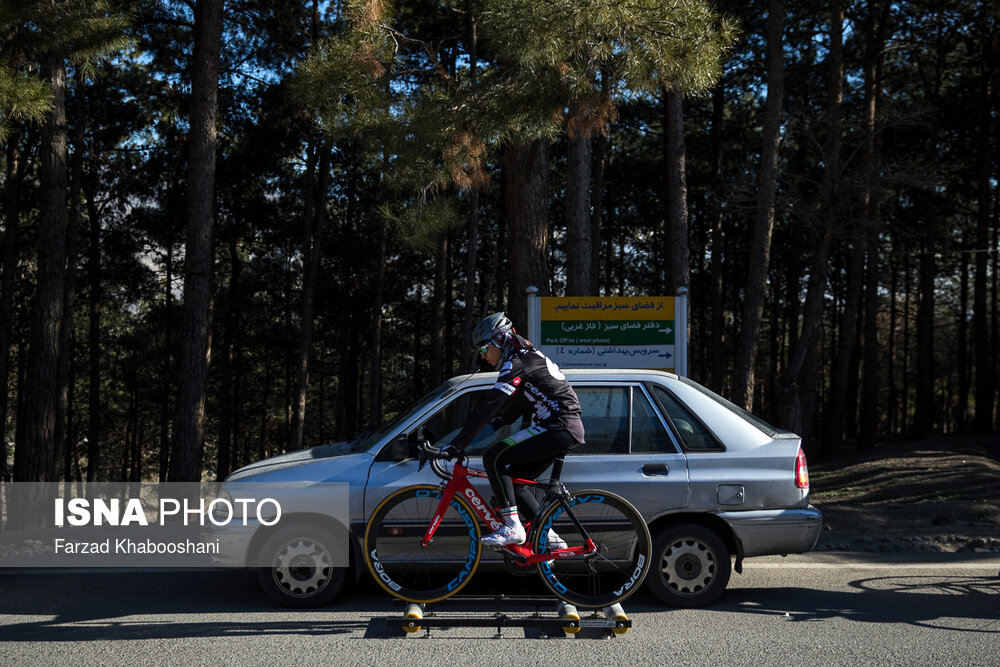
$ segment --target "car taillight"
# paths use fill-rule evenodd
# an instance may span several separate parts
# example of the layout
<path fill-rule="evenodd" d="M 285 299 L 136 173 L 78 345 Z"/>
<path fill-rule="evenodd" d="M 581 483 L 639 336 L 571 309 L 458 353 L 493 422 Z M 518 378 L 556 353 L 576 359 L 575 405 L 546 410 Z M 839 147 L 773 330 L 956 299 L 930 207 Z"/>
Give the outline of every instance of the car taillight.
<path fill-rule="evenodd" d="M 794 474 L 796 487 L 802 489 L 809 489 L 809 479 L 808 468 L 804 452 L 800 449 L 798 452 L 795 464 L 795 472 Z"/>

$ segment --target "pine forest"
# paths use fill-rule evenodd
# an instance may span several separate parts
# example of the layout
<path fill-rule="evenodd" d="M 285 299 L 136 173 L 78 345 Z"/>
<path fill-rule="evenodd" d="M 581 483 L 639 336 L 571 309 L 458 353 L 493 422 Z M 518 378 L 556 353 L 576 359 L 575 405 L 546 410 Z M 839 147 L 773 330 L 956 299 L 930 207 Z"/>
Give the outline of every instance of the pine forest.
<path fill-rule="evenodd" d="M 264 456 L 354 437 L 394 416 L 445 379 L 476 368 L 471 329 L 482 316 L 500 310 L 523 324 L 529 285 L 551 296 L 689 295 L 689 377 L 777 426 L 801 434 L 810 459 L 889 440 L 998 430 L 1000 190 L 1000 3 L 996 0 L 673 0 L 4 0 L 0 7 L 0 244 L 0 371 L 8 388 L 0 401 L 0 481 L 211 481 Z"/>

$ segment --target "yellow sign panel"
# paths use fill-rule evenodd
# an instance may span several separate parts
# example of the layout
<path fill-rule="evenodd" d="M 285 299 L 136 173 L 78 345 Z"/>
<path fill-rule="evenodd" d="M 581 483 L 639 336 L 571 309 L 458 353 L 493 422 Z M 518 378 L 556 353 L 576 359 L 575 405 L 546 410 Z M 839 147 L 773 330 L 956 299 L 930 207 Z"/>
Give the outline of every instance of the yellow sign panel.
<path fill-rule="evenodd" d="M 674 320 L 675 298 L 669 297 L 541 297 L 541 321 L 619 320 Z"/>

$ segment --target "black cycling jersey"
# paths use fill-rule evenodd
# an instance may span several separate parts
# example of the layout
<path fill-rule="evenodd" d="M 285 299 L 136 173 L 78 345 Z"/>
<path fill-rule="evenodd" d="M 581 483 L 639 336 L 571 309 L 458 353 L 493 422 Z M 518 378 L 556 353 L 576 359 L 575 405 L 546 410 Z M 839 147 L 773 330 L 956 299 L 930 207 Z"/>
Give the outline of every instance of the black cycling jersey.
<path fill-rule="evenodd" d="M 500 419 L 505 423 L 511 423 L 527 411 L 533 412 L 532 422 L 549 430 L 567 430 L 577 444 L 584 442 L 584 428 L 580 418 L 581 407 L 576 394 L 557 365 L 546 357 L 527 340 L 516 334 L 510 334 L 511 342 L 501 361 L 497 380 L 484 402 L 470 418 L 466 425 L 449 445 L 462 451 L 474 437 L 504 408 L 505 416 Z"/>

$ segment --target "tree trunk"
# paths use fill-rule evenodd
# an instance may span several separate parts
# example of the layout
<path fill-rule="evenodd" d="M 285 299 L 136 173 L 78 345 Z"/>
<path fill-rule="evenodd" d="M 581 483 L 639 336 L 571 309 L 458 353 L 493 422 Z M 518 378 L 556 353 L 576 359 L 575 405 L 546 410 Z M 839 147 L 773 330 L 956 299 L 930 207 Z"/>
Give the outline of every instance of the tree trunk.
<path fill-rule="evenodd" d="M 841 2 L 834 2 L 830 10 L 830 36 L 828 62 L 827 99 L 827 137 L 824 149 L 824 169 L 821 183 L 819 223 L 816 229 L 817 246 L 806 294 L 801 333 L 791 350 L 787 367 L 777 381 L 779 412 L 798 415 L 798 422 L 781 423 L 783 427 L 801 434 L 805 440 L 810 451 L 817 451 L 811 437 L 814 433 L 812 427 L 815 417 L 812 412 L 817 404 L 817 383 L 815 377 L 806 377 L 807 361 L 815 358 L 819 329 L 822 324 L 833 232 L 836 221 L 836 205 L 840 166 L 842 110 L 843 102 L 843 32 L 844 10 Z"/>
<path fill-rule="evenodd" d="M 4 215 L 5 225 L 2 249 L 2 281 L 0 281 L 0 377 L 9 389 L 10 368 L 13 325 L 15 277 L 17 268 L 21 188 L 23 177 L 23 166 L 18 146 L 20 134 L 13 130 L 8 140 L 6 155 L 6 187 L 4 195 Z M 0 398 L 0 481 L 10 481 L 7 460 L 7 423 L 9 399 L 9 391 L 5 391 Z"/>
<path fill-rule="evenodd" d="M 860 297 L 863 285 L 864 259 L 863 238 L 854 238 L 855 247 L 849 253 L 843 311 L 837 333 L 837 344 L 832 364 L 827 415 L 827 421 L 823 444 L 825 453 L 832 452 L 842 439 L 850 389 L 850 378 Z"/>
<path fill-rule="evenodd" d="M 312 192 L 311 203 L 306 210 L 302 249 L 304 268 L 302 295 L 301 329 L 295 376 L 295 388 L 292 400 L 292 416 L 287 447 L 289 451 L 297 450 L 303 447 L 309 365 L 314 327 L 314 296 L 320 273 L 322 232 L 326 213 L 326 195 L 329 185 L 330 160 L 331 144 L 324 142 L 319 149 L 318 167 L 315 176 L 310 172 L 306 174 L 307 179 L 316 179 L 317 186 L 306 190 Z"/>
<path fill-rule="evenodd" d="M 733 402 L 746 409 L 752 409 L 753 392 L 755 383 L 754 369 L 766 290 L 766 283 L 774 218 L 783 92 L 783 32 L 785 13 L 783 0 L 769 0 L 767 24 L 767 96 L 763 126 L 763 140 L 754 226 L 749 243 L 749 264 L 739 337 L 737 343 L 734 373 Z"/>
<path fill-rule="evenodd" d="M 505 179 L 505 199 L 509 224 L 509 301 L 507 313 L 520 332 L 526 330 L 527 324 L 526 288 L 536 286 L 542 296 L 549 293 L 549 269 L 547 253 L 548 224 L 549 145 L 544 138 L 532 141 L 508 144 L 504 152 Z"/>
<path fill-rule="evenodd" d="M 867 259 L 865 272 L 864 315 L 864 328 L 862 357 L 863 365 L 858 436 L 857 444 L 859 448 L 866 449 L 874 448 L 877 440 L 880 410 L 879 397 L 879 389 L 881 381 L 879 326 L 880 284 L 880 269 L 876 223 L 869 220 L 870 231 L 867 246 Z"/>
<path fill-rule="evenodd" d="M 238 450 L 235 435 L 236 426 L 239 422 L 239 403 L 236 399 L 235 392 L 236 383 L 235 376 L 238 372 L 235 362 L 235 351 L 239 335 L 240 315 L 242 308 L 240 289 L 242 262 L 239 255 L 240 236 L 238 228 L 230 233 L 229 243 L 230 274 L 225 321 L 223 328 L 223 344 L 218 446 L 216 473 L 216 479 L 222 481 L 234 468 L 235 454 Z"/>
<path fill-rule="evenodd" d="M 370 380 L 369 403 L 369 428 L 374 429 L 381 425 L 383 410 L 382 374 L 382 339 L 383 307 L 385 287 L 385 272 L 387 241 L 387 227 L 384 221 L 379 220 L 378 224 L 377 241 L 377 251 L 375 276 L 372 331 L 370 345 Z"/>
<path fill-rule="evenodd" d="M 982 107 L 980 113 L 980 138 L 977 151 L 978 204 L 975 249 L 975 272 L 973 290 L 973 340 L 975 364 L 975 401 L 974 430 L 980 433 L 992 432 L 995 425 L 993 413 L 997 381 L 995 362 L 996 349 L 1000 343 L 994 338 L 991 346 L 987 302 L 987 286 L 989 278 L 989 243 L 993 186 L 991 182 L 992 144 L 996 135 L 996 125 L 993 119 L 993 71 L 996 55 L 997 39 L 994 33 L 993 40 L 986 40 L 982 86 Z M 994 303 L 994 317 L 997 307 Z"/>
<path fill-rule="evenodd" d="M 593 172 L 591 227 L 590 236 L 591 243 L 590 294 L 598 297 L 601 293 L 601 254 L 604 198 L 605 174 L 608 140 L 606 133 L 602 132 L 598 135 L 594 149 Z"/>
<path fill-rule="evenodd" d="M 465 300 L 459 370 L 463 373 L 471 372 L 476 366 L 478 356 L 471 352 L 471 348 L 477 342 L 472 340 L 472 332 L 477 319 L 476 301 L 477 271 L 479 248 L 480 201 L 478 189 L 474 187 L 469 190 L 469 211 L 468 215 L 465 266 L 466 285 L 464 295 Z M 468 53 L 470 86 L 475 90 L 477 86 L 478 68 L 478 31 L 475 0 L 465 0 L 465 27 Z"/>
<path fill-rule="evenodd" d="M 460 372 L 469 374 L 476 366 L 477 355 L 470 352 L 471 348 L 477 341 L 472 341 L 472 331 L 477 320 L 476 301 L 476 296 L 479 232 L 479 191 L 471 190 L 469 194 L 469 211 L 467 225 L 466 257 L 465 266 L 466 283 L 464 295 L 465 305 L 463 317 L 462 342 L 460 350 Z"/>
<path fill-rule="evenodd" d="M 917 439 L 925 438 L 930 434 L 934 421 L 934 331 L 935 281 L 937 273 L 935 254 L 938 250 L 937 239 L 937 205 L 933 194 L 928 194 L 924 220 L 924 238 L 923 247 L 919 260 L 919 299 L 916 325 L 917 333 L 916 367 L 917 365 L 915 406 L 912 427 L 912 436 Z"/>
<path fill-rule="evenodd" d="M 40 177 L 38 278 L 27 361 L 23 410 L 18 421 L 19 437 L 15 446 L 14 481 L 32 482 L 51 481 L 52 459 L 60 388 L 58 384 L 58 368 L 61 351 L 66 271 L 66 250 L 67 152 L 65 94 L 65 64 L 61 53 L 55 52 L 45 56 L 44 67 L 52 95 L 52 109 L 44 126 Z"/>
<path fill-rule="evenodd" d="M 101 249 L 101 229 L 99 212 L 95 202 L 93 179 L 88 179 L 86 197 L 89 221 L 88 278 L 89 287 L 88 304 L 88 381 L 87 482 L 98 482 L 101 458 L 101 351 L 100 328 L 102 300 Z"/>
<path fill-rule="evenodd" d="M 183 315 L 177 405 L 169 480 L 176 482 L 200 482 L 205 433 L 205 410 L 211 349 L 212 284 L 213 264 L 212 240 L 214 212 L 214 188 L 218 76 L 223 0 L 200 0 L 196 3 L 189 146 L 186 247 Z"/>
<path fill-rule="evenodd" d="M 865 93 L 865 140 L 863 151 L 864 192 L 862 196 L 865 225 L 867 254 L 863 360 L 864 366 L 858 440 L 858 446 L 864 448 L 874 447 L 878 431 L 879 391 L 881 373 L 878 317 L 880 301 L 880 260 L 879 181 L 880 165 L 879 134 L 877 125 L 886 38 L 885 28 L 890 3 L 870 2 L 867 30 L 867 46 L 864 59 Z"/>
<path fill-rule="evenodd" d="M 170 447 L 170 433 L 171 373 L 173 369 L 172 352 L 173 342 L 173 238 L 168 238 L 166 243 L 165 272 L 163 290 L 163 341 L 161 353 L 161 362 L 160 393 L 159 397 L 160 403 L 159 464 L 158 478 L 161 483 L 167 481 L 171 456 Z M 88 480 L 91 473 L 88 467 Z"/>
<path fill-rule="evenodd" d="M 994 378 L 994 390 L 1000 380 L 1000 338 L 1000 223 L 998 213 L 1000 209 L 1000 189 L 994 189 L 996 197 L 993 204 L 993 236 L 991 256 L 992 262 L 991 310 L 992 314 L 990 327 L 992 340 L 998 343 L 991 346 L 990 355 L 990 364 L 991 372 Z M 995 403 L 993 410 L 995 414 L 1000 415 L 1000 392 L 994 391 Z"/>
<path fill-rule="evenodd" d="M 85 99 L 83 82 L 78 82 L 75 110 L 74 150 L 70 164 L 70 202 L 66 234 L 66 271 L 64 295 L 63 321 L 60 338 L 60 351 L 57 376 L 59 391 L 57 402 L 55 433 L 53 443 L 53 481 L 70 472 L 64 462 L 71 449 L 68 439 L 67 431 L 72 404 L 70 368 L 74 308 L 76 295 L 79 232 L 83 206 L 82 191 L 85 115 L 84 110 Z"/>
<path fill-rule="evenodd" d="M 957 396 L 952 411 L 952 415 L 955 421 L 955 431 L 964 432 L 968 429 L 967 417 L 969 408 L 970 384 L 968 319 L 969 311 L 969 282 L 970 274 L 969 257 L 965 249 L 965 244 L 961 244 L 963 248 L 957 260 L 959 264 L 957 271 L 959 279 L 958 300 L 958 314 L 956 320 L 956 344 Z"/>
<path fill-rule="evenodd" d="M 566 229 L 566 296 L 585 296 L 589 294 L 591 285 L 591 220 L 590 193 L 592 142 L 589 132 L 575 131 L 572 117 L 567 145 L 565 203 Z M 571 114 L 576 117 L 581 116 L 585 111 L 577 104 Z"/>
<path fill-rule="evenodd" d="M 688 235 L 688 212 L 686 194 L 686 158 L 684 134 L 683 97 L 679 91 L 671 89 L 665 93 L 666 147 L 667 160 L 666 172 L 668 203 L 668 212 L 666 241 L 667 245 L 665 256 L 669 258 L 666 293 L 673 296 L 680 287 L 690 287 L 690 275 Z M 678 331 L 675 335 L 687 337 L 687 333 Z"/>
<path fill-rule="evenodd" d="M 887 397 L 887 408 L 886 415 L 888 432 L 894 435 L 898 433 L 897 413 L 898 393 L 896 385 L 896 372 L 897 336 L 896 332 L 898 324 L 898 267 L 895 257 L 890 257 L 890 265 L 889 308 L 886 356 L 887 360 L 886 375 Z"/>
<path fill-rule="evenodd" d="M 910 401 L 910 381 L 911 373 L 906 371 L 910 370 L 911 348 L 911 335 L 913 318 L 911 316 L 911 307 L 913 296 L 911 277 L 911 263 L 908 257 L 903 259 L 904 298 L 902 319 L 903 323 L 902 360 L 901 366 L 904 370 L 902 376 L 900 393 L 901 397 L 899 431 L 904 434 L 910 431 L 912 423 L 909 413 Z"/>
<path fill-rule="evenodd" d="M 990 327 L 992 340 L 998 343 L 991 346 L 990 355 L 990 364 L 991 372 L 994 378 L 994 390 L 1000 381 L 1000 328 L 1000 223 L 998 213 L 1000 209 L 1000 189 L 995 189 L 996 197 L 993 204 L 993 223 L 992 262 L 991 310 L 992 314 Z M 1000 415 L 1000 392 L 994 391 L 995 403 L 993 410 L 995 414 Z"/>
<path fill-rule="evenodd" d="M 442 232 L 439 237 L 436 258 L 433 291 L 430 304 L 431 312 L 430 343 L 429 365 L 428 376 L 431 386 L 435 386 L 444 380 L 444 349 L 445 319 L 447 303 L 447 292 L 446 285 L 448 270 L 448 236 L 446 232 Z"/>
<path fill-rule="evenodd" d="M 722 130 L 725 95 L 724 85 L 720 82 L 713 90 L 712 98 L 711 153 L 712 176 L 711 181 L 712 193 L 709 211 L 709 226 L 711 230 L 710 290 L 711 310 L 709 334 L 709 348 L 712 352 L 709 367 L 709 388 L 718 393 L 722 393 L 723 375 L 723 334 L 724 322 L 722 249 L 724 244 L 723 235 L 723 145 Z"/>

